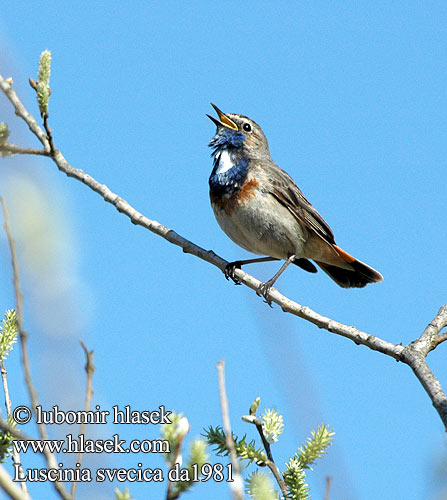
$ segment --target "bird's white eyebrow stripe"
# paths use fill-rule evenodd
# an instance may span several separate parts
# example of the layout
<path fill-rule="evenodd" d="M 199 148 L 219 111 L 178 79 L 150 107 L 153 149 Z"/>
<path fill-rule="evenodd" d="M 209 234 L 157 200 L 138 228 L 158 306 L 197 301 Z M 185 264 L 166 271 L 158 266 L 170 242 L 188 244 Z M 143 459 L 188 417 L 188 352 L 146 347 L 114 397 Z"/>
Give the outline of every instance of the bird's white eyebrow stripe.
<path fill-rule="evenodd" d="M 220 153 L 218 167 L 216 171 L 217 174 L 226 172 L 235 166 L 227 150 L 224 150 Z"/>

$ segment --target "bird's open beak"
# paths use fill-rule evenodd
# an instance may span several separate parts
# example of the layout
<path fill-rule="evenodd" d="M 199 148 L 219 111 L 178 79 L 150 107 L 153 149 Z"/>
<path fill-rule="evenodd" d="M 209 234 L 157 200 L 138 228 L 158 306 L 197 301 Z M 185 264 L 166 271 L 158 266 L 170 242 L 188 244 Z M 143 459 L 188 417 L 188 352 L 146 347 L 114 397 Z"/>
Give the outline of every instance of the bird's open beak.
<path fill-rule="evenodd" d="M 223 126 L 237 131 L 238 130 L 238 126 L 226 115 L 216 106 L 212 103 L 211 104 L 217 113 L 219 117 L 220 121 L 211 116 L 207 114 L 208 118 L 209 118 L 218 126 Z"/>

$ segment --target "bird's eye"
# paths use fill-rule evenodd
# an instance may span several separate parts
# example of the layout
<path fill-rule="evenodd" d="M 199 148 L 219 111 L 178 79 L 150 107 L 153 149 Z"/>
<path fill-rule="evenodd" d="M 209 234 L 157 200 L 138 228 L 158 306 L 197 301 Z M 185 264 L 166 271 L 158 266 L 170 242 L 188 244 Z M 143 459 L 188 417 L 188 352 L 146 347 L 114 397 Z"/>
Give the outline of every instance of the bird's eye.
<path fill-rule="evenodd" d="M 251 132 L 252 128 L 250 124 L 248 123 L 244 123 L 243 128 L 243 130 L 247 132 Z"/>

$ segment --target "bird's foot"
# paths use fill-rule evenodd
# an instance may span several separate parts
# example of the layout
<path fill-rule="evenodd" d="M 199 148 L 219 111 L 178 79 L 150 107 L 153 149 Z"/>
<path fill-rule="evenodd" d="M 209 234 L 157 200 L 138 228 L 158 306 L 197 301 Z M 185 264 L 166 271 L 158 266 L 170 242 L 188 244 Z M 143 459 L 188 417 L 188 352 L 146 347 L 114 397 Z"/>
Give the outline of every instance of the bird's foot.
<path fill-rule="evenodd" d="M 237 269 L 241 269 L 241 265 L 240 261 L 236 261 L 230 263 L 225 266 L 224 273 L 225 277 L 228 281 L 230 279 L 235 283 L 233 284 L 240 285 L 241 281 L 235 275 L 235 270 Z"/>
<path fill-rule="evenodd" d="M 272 305 L 272 301 L 268 296 L 272 287 L 273 283 L 270 279 L 268 282 L 262 283 L 261 284 L 256 291 L 256 294 L 263 297 L 265 302 L 271 307 L 273 307 Z"/>

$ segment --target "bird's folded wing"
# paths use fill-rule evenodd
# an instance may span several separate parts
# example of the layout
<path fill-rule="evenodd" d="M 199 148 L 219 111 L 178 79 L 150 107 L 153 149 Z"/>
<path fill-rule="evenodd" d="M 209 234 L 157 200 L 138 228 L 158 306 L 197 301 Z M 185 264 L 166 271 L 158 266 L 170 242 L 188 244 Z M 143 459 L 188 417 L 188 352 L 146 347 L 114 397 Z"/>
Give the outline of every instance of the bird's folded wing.
<path fill-rule="evenodd" d="M 271 194 L 282 204 L 302 223 L 308 228 L 326 241 L 331 244 L 335 244 L 334 234 L 329 226 L 318 212 L 305 197 L 301 191 L 287 173 L 278 168 L 275 174 L 275 179 L 271 179 L 273 188 Z"/>

